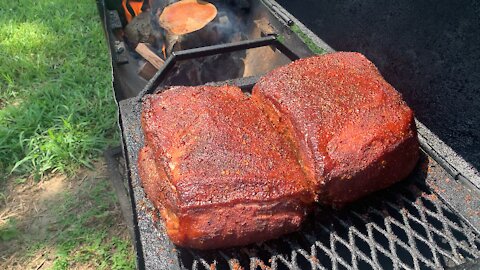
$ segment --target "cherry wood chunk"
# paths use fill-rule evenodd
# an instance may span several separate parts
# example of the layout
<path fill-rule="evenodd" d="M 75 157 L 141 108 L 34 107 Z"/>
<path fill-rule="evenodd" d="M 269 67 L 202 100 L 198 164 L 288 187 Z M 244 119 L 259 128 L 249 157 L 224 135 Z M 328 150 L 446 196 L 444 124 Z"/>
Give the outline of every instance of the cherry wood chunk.
<path fill-rule="evenodd" d="M 137 74 L 146 80 L 150 80 L 156 73 L 159 70 L 152 65 L 152 64 L 147 61 L 140 65 Z"/>
<path fill-rule="evenodd" d="M 159 18 L 160 25 L 169 32 L 175 35 L 184 35 L 198 30 L 204 27 L 216 17 L 217 13 L 216 7 L 212 4 L 201 0 L 182 0 L 169 5 L 165 8 Z"/>
<path fill-rule="evenodd" d="M 158 56 L 155 52 L 152 51 L 146 43 L 139 43 L 135 49 L 135 51 L 141 55 L 144 59 L 150 63 L 157 69 L 158 69 L 164 64 L 164 60 Z"/>

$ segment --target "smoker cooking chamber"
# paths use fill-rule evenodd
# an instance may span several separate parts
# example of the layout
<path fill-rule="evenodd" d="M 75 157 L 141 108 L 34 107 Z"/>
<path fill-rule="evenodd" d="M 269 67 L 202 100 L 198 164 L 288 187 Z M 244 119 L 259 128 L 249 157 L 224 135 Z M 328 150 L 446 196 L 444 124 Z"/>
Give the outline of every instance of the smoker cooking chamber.
<path fill-rule="evenodd" d="M 456 266 L 478 260 L 480 253 L 479 219 L 478 204 L 480 197 L 478 191 L 437 153 L 422 136 L 423 125 L 419 123 L 419 137 L 422 147 L 422 157 L 417 167 L 408 178 L 385 191 L 378 192 L 339 211 L 318 206 L 300 231 L 278 239 L 238 248 L 210 251 L 200 251 L 176 247 L 169 241 L 159 217 L 146 197 L 140 185 L 137 169 L 138 150 L 143 146 L 143 133 L 140 126 L 141 96 L 165 88 L 164 80 L 171 66 L 165 65 L 144 88 L 136 88 L 139 93 L 137 97 L 119 101 L 120 127 L 122 131 L 126 185 L 131 199 L 137 258 L 137 267 L 141 269 L 326 269 L 389 269 L 394 268 L 417 269 L 432 269 Z M 303 57 L 311 55 L 306 45 L 292 38 L 296 42 L 285 42 L 294 54 Z M 254 76 L 228 81 L 248 92 L 259 77 Z M 286 33 L 287 23 L 270 14 L 269 19 L 280 25 Z M 117 99 L 122 96 L 122 86 L 117 79 L 114 86 Z M 117 67 L 114 60 L 114 79 L 126 73 Z M 200 48 L 197 56 L 205 54 L 207 50 Z M 266 42 L 272 42 L 275 37 L 265 37 Z M 224 46 L 216 46 L 222 54 Z M 290 59 L 296 58 L 290 54 Z"/>

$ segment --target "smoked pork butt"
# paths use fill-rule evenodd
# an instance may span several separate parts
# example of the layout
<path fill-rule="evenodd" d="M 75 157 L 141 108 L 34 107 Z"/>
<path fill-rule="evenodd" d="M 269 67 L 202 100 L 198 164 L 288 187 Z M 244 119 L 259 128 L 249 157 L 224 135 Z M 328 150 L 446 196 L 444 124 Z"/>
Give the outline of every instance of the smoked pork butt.
<path fill-rule="evenodd" d="M 317 200 L 325 204 L 340 206 L 380 189 L 387 187 L 404 178 L 412 171 L 418 159 L 418 143 L 413 113 L 395 89 L 385 81 L 373 64 L 359 53 L 339 52 L 299 60 L 274 70 L 260 79 L 253 89 L 252 99 L 263 106 L 263 110 L 274 124 L 298 151 L 296 153 L 308 179 L 312 180 Z"/>
<path fill-rule="evenodd" d="M 140 152 L 138 162 L 141 181 L 147 196 L 161 214 L 169 237 L 176 245 L 202 249 L 218 248 L 243 245 L 277 237 L 286 233 L 298 230 L 314 200 L 314 195 L 296 156 L 296 151 L 291 143 L 278 132 L 256 103 L 242 93 L 239 88 L 228 86 L 217 87 L 207 86 L 197 87 L 173 87 L 160 94 L 151 95 L 144 98 L 142 116 L 142 126 L 145 136 L 145 145 Z"/>

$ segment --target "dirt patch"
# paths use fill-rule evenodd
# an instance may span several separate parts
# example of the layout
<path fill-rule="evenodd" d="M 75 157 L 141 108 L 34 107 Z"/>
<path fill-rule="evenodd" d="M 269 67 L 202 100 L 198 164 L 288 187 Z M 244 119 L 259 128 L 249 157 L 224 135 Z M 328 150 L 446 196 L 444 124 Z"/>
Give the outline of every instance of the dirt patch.
<path fill-rule="evenodd" d="M 69 177 L 59 174 L 52 175 L 38 183 L 32 179 L 28 179 L 20 185 L 15 179 L 10 179 L 2 190 L 4 197 L 0 202 L 0 269 L 49 269 L 58 257 L 59 242 L 65 243 L 69 230 L 79 230 L 78 226 L 85 226 L 85 228 L 101 228 L 104 238 L 103 242 L 107 241 L 112 238 L 121 239 L 128 242 L 129 235 L 118 206 L 113 196 L 102 197 L 101 193 L 112 193 L 104 162 L 97 162 L 94 170 L 81 169 L 73 176 Z M 84 269 L 98 268 L 88 263 L 77 262 L 68 266 L 68 260 L 66 268 Z M 83 252 L 81 246 L 72 248 L 73 252 L 77 249 Z M 98 208 L 100 203 L 103 210 L 95 212 Z M 71 220 L 64 220 L 67 214 Z M 95 190 L 100 185 L 103 190 Z M 2 234 L 2 230 L 10 232 Z"/>

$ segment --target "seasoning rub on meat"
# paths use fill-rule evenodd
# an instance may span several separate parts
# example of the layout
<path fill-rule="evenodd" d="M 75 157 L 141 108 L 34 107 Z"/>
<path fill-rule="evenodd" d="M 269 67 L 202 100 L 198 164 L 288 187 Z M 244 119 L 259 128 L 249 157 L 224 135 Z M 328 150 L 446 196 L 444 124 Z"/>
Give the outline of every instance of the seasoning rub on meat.
<path fill-rule="evenodd" d="M 140 152 L 138 164 L 142 183 L 147 196 L 161 213 L 168 235 L 176 245 L 203 249 L 220 248 L 242 245 L 274 238 L 299 229 L 315 200 L 323 204 L 341 206 L 399 181 L 408 175 L 418 160 L 418 144 L 413 113 L 395 89 L 382 78 L 375 66 L 359 53 L 333 53 L 299 60 L 270 72 L 255 85 L 251 97 L 244 95 L 239 88 L 231 86 L 172 87 L 162 93 L 148 96 L 143 101 L 142 124 L 145 136 L 145 145 Z"/>
<path fill-rule="evenodd" d="M 299 60 L 295 62 L 277 69 L 260 79 L 253 89 L 253 98 L 260 103 L 265 104 L 265 110 L 276 123 L 280 123 L 290 135 L 298 150 L 301 164 L 313 183 L 317 196 L 317 200 L 325 204 L 340 206 L 364 196 L 374 191 L 385 188 L 406 177 L 413 169 L 418 159 L 418 142 L 413 112 L 402 99 L 400 94 L 388 83 L 383 78 L 375 66 L 362 54 L 351 52 L 339 52 Z"/>
<path fill-rule="evenodd" d="M 313 194 L 291 146 L 275 129 L 268 119 L 256 105 L 236 87 L 226 86 L 218 87 L 202 86 L 200 87 L 174 87 L 161 94 L 149 96 L 145 99 L 143 107 L 142 124 L 145 134 L 145 146 L 140 153 L 139 163 L 141 180 L 148 197 L 159 210 L 166 224 L 167 232 L 172 241 L 178 245 L 204 249 L 242 245 L 277 237 L 283 234 L 297 230 L 304 219 L 313 200 Z"/>

